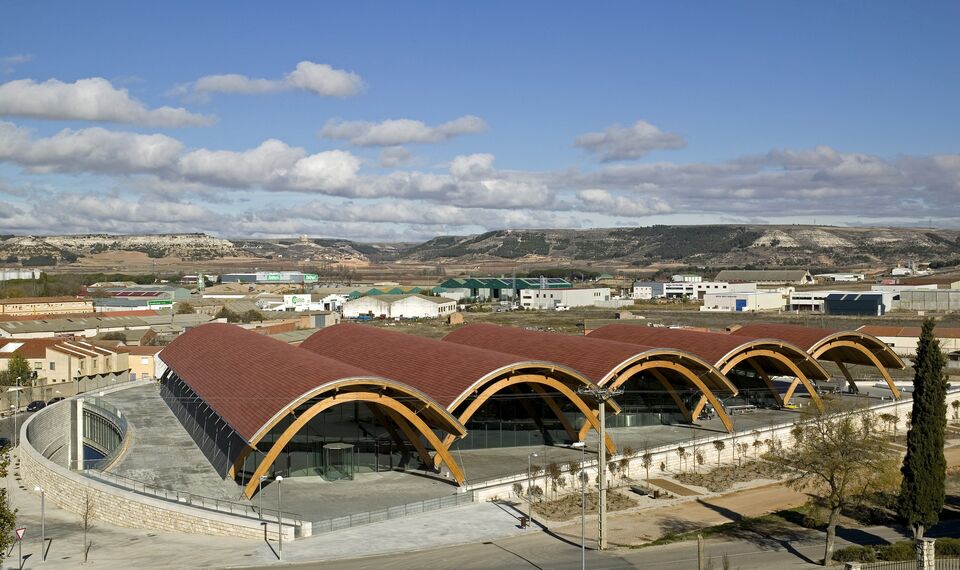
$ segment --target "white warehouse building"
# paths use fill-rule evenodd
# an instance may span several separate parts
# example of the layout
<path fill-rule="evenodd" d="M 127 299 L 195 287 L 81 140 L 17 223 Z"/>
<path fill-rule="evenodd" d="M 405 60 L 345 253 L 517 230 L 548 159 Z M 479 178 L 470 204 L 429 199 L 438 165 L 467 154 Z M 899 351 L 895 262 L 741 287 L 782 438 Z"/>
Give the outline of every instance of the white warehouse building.
<path fill-rule="evenodd" d="M 773 290 L 757 290 L 748 292 L 728 292 L 708 293 L 704 295 L 703 304 L 700 308 L 701 311 L 724 312 L 753 312 L 782 310 L 785 303 L 785 296 L 783 291 Z"/>
<path fill-rule="evenodd" d="M 554 309 L 558 306 L 575 307 L 594 306 L 611 300 L 611 290 L 607 288 L 591 288 L 587 289 L 521 289 L 520 294 L 520 304 L 526 309 Z"/>
<path fill-rule="evenodd" d="M 707 293 L 735 292 L 754 292 L 758 289 L 755 283 L 700 282 L 648 282 L 638 281 L 633 284 L 633 299 L 678 298 L 703 299 Z"/>
<path fill-rule="evenodd" d="M 440 297 L 431 297 L 415 294 L 406 295 L 369 295 L 345 302 L 342 306 L 342 314 L 344 318 L 355 318 L 366 315 L 389 318 L 436 318 L 446 316 L 458 310 L 456 301 Z"/>

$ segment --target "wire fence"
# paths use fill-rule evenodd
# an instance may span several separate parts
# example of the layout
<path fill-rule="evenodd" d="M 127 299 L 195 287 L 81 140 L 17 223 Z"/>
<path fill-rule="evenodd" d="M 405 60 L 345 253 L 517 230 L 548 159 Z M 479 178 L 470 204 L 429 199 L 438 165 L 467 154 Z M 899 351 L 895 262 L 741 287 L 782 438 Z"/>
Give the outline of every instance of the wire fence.
<path fill-rule="evenodd" d="M 474 503 L 474 496 L 472 492 L 455 494 L 387 508 L 316 521 L 312 522 L 312 533 L 319 533 L 328 532 L 380 522 L 438 510 Z"/>

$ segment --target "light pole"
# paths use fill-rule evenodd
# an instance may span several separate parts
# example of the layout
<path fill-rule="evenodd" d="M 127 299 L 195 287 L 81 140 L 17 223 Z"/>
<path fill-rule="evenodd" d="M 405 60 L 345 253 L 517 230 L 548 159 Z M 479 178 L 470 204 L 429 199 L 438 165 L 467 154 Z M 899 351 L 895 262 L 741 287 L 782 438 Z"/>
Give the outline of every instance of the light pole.
<path fill-rule="evenodd" d="M 36 485 L 34 490 L 41 493 L 41 561 L 45 563 L 45 491 L 42 486 Z"/>
<path fill-rule="evenodd" d="M 284 478 L 280 475 L 277 475 L 275 479 L 277 483 L 278 493 L 278 544 L 279 548 L 278 559 L 282 561 L 282 505 L 281 484 Z"/>
<path fill-rule="evenodd" d="M 599 550 L 605 550 L 607 545 L 606 528 L 606 496 L 607 492 L 606 479 L 606 459 L 605 406 L 607 400 L 623 393 L 623 388 L 607 388 L 586 387 L 578 389 L 578 393 L 592 395 L 598 403 L 599 434 L 598 455 L 598 475 L 599 483 L 598 512 L 598 537 L 597 541 Z"/>
<path fill-rule="evenodd" d="M 581 470 L 579 474 L 581 485 L 581 561 L 582 569 L 586 569 L 585 562 L 585 517 L 586 483 L 583 470 L 585 468 L 584 464 L 585 458 L 585 442 L 574 442 L 571 447 L 581 449 Z"/>
<path fill-rule="evenodd" d="M 262 485 L 264 481 L 270 477 L 261 475 L 259 478 L 258 489 L 258 511 L 259 517 L 262 521 L 263 516 L 262 515 Z"/>
<path fill-rule="evenodd" d="M 528 524 L 532 522 L 532 498 L 533 493 L 532 484 L 532 458 L 538 457 L 538 453 L 534 452 L 529 454 L 528 455 L 528 486 L 527 490 L 528 506 Z"/>

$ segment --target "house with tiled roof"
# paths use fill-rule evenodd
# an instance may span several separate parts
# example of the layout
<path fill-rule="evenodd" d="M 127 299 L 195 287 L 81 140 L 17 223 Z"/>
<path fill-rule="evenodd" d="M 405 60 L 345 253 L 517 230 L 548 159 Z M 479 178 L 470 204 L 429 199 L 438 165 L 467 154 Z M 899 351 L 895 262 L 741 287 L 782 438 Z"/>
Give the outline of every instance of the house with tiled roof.
<path fill-rule="evenodd" d="M 127 353 L 116 347 L 104 344 L 72 339 L 0 339 L 0 369 L 6 369 L 9 361 L 15 355 L 19 355 L 26 359 L 33 373 L 31 383 L 41 386 L 51 385 L 98 377 L 126 378 L 130 369 Z"/>

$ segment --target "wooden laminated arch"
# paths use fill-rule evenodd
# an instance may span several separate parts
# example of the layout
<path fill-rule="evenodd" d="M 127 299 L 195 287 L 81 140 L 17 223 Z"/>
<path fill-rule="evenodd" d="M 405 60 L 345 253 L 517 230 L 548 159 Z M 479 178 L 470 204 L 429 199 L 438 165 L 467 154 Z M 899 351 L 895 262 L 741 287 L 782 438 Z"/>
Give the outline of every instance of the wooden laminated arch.
<path fill-rule="evenodd" d="M 249 499 L 254 495 L 258 488 L 260 477 L 266 474 L 289 442 L 317 415 L 329 408 L 348 402 L 363 402 L 382 407 L 387 411 L 387 415 L 392 417 L 412 441 L 411 442 L 424 457 L 427 453 L 418 437 L 410 437 L 418 434 L 424 437 L 434 448 L 441 461 L 446 464 L 453 478 L 462 486 L 465 479 L 462 471 L 449 452 L 442 444 L 437 436 L 421 417 L 405 405 L 391 397 L 377 393 L 357 391 L 336 394 L 318 401 L 298 415 L 273 444 L 244 488 L 244 495 Z M 460 436 L 466 435 L 461 425 Z"/>
<path fill-rule="evenodd" d="M 794 375 L 796 379 L 791 385 L 795 389 L 787 391 L 782 398 L 782 404 L 788 404 L 796 387 L 800 385 L 804 386 L 813 403 L 819 410 L 823 410 L 823 403 L 815 387 L 808 376 L 800 368 L 795 361 L 786 355 L 784 351 L 789 351 L 795 355 L 799 355 L 816 369 L 822 379 L 829 378 L 829 373 L 815 360 L 807 353 L 796 347 L 785 342 L 771 339 L 759 339 L 747 343 L 723 357 L 717 366 L 723 374 L 727 374 L 741 362 L 760 357 L 776 360 L 786 366 Z M 781 398 L 767 375 L 760 376 L 776 399 Z M 780 349 L 760 348 L 773 345 Z"/>
<path fill-rule="evenodd" d="M 665 356 L 675 356 L 692 361 L 705 369 L 724 389 L 734 395 L 738 393 L 738 389 L 722 374 L 711 365 L 694 356 L 677 351 L 664 352 L 659 350 L 651 354 L 641 354 L 620 364 L 599 382 L 603 387 L 618 388 L 637 375 L 648 370 L 671 397 L 691 423 L 699 414 L 700 409 L 694 414 L 683 402 L 672 383 L 660 371 L 668 370 L 676 373 L 701 392 L 701 397 L 710 402 L 727 431 L 733 433 L 733 424 L 715 393 L 691 367 L 681 363 L 662 359 Z M 585 424 L 580 433 L 581 441 L 585 436 L 589 425 Z"/>
<path fill-rule="evenodd" d="M 472 417 L 491 397 L 505 389 L 523 384 L 529 384 L 547 403 L 560 420 L 568 434 L 575 435 L 556 404 L 550 405 L 551 397 L 542 389 L 545 387 L 554 389 L 568 399 L 587 419 L 587 431 L 591 428 L 599 432 L 599 422 L 596 415 L 578 393 L 558 379 L 542 374 L 522 373 L 520 374 L 510 374 L 484 387 L 457 417 L 461 424 L 466 425 Z M 472 394 L 477 391 L 478 386 L 490 381 L 494 374 L 489 374 L 450 404 L 448 410 L 454 410 Z M 443 449 L 448 450 L 455 440 L 454 435 L 447 435 L 441 443 Z M 616 453 L 616 447 L 611 438 L 606 435 L 606 446 L 610 453 Z M 590 382 L 569 371 L 568 374 L 588 387 Z M 442 458 L 439 453 L 434 456 L 434 466 L 438 465 Z M 611 403 L 616 414 L 620 411 L 616 404 Z M 583 430 L 580 441 L 586 436 Z M 514 370 L 522 369 L 517 365 Z M 558 369 L 554 364 L 551 368 Z M 529 368 L 528 364 L 523 366 Z"/>
<path fill-rule="evenodd" d="M 276 413 L 271 419 L 258 429 L 244 448 L 240 451 L 228 470 L 228 478 L 235 478 L 250 453 L 257 451 L 257 447 L 264 437 L 285 418 L 293 414 L 299 408 L 312 400 L 326 396 L 320 403 L 331 401 L 332 405 L 349 401 L 344 397 L 354 394 L 364 394 L 376 397 L 356 400 L 366 402 L 372 409 L 386 401 L 390 401 L 404 408 L 414 416 L 430 415 L 435 426 L 457 437 L 465 437 L 466 429 L 442 407 L 419 390 L 398 382 L 383 378 L 372 377 L 370 378 L 346 378 L 324 384 L 302 394 Z M 386 412 L 386 416 L 394 420 L 407 416 L 398 410 L 394 413 Z M 395 393 L 397 397 L 410 404 L 405 405 L 395 398 L 386 393 Z M 406 433 L 405 424 L 395 421 L 398 427 Z M 383 420 L 384 414 L 375 414 L 379 420 Z M 394 432 L 391 425 L 387 424 L 388 431 Z M 452 473 L 459 468 L 449 466 Z M 379 409 L 385 411 L 394 408 L 389 407 Z M 417 448 L 422 457 L 427 455 Z M 270 451 L 277 447 L 275 443 Z M 283 449 L 277 449 L 277 455 Z M 422 419 L 418 418 L 425 425 Z"/>
<path fill-rule="evenodd" d="M 872 336 L 861 333 L 854 333 L 847 331 L 833 334 L 819 341 L 809 352 L 814 359 L 819 359 L 829 360 L 835 363 L 841 371 L 850 386 L 857 392 L 856 385 L 852 376 L 843 362 L 838 358 L 831 358 L 828 353 L 839 348 L 850 348 L 863 354 L 881 374 L 896 400 L 900 400 L 902 396 L 885 366 L 875 352 L 869 348 L 862 342 L 856 342 L 848 337 L 857 337 L 871 341 L 879 346 L 901 366 L 897 368 L 902 369 L 906 367 L 898 355 L 889 348 L 886 344 Z"/>

